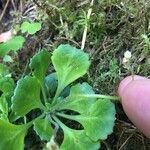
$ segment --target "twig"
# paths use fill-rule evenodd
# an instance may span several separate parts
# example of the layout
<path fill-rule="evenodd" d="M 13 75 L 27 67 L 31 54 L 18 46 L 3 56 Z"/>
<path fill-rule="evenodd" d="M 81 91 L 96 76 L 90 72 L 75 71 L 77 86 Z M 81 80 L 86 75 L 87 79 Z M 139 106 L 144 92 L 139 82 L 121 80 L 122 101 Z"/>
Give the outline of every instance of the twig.
<path fill-rule="evenodd" d="M 120 141 L 124 133 L 124 130 L 123 130 L 120 135 L 118 140 L 117 144 L 116 148 L 117 146 L 117 150 L 119 149 L 119 147 Z"/>
<path fill-rule="evenodd" d="M 14 0 L 11 0 L 12 5 L 16 13 L 16 9 L 17 10 L 15 5 Z"/>
<path fill-rule="evenodd" d="M 78 6 L 76 7 L 83 7 L 81 6 L 85 5 L 89 3 L 89 0 L 84 0 L 86 1 L 82 1 L 76 5 Z"/>
<path fill-rule="evenodd" d="M 55 40 L 65 40 L 69 41 L 73 43 L 79 47 L 81 46 L 74 40 L 64 37 L 57 37 L 59 38 L 55 38 Z"/>
<path fill-rule="evenodd" d="M 2 13 L 0 16 L 0 23 L 2 19 L 3 18 L 7 8 L 10 1 L 11 0 L 7 0 L 6 4 Z"/>
<path fill-rule="evenodd" d="M 129 140 L 133 135 L 132 133 L 121 146 L 119 149 L 119 150 L 123 150 L 121 149 L 126 145 Z"/>
<path fill-rule="evenodd" d="M 19 9 L 22 15 L 23 9 L 23 1 L 21 0 L 19 4 Z"/>
<path fill-rule="evenodd" d="M 60 13 L 60 20 L 61 26 L 64 26 L 62 15 Z"/>
<path fill-rule="evenodd" d="M 81 49 L 83 50 L 85 46 L 86 36 L 87 36 L 87 30 L 88 30 L 88 23 L 85 24 L 84 32 L 83 32 L 83 36 L 82 36 L 82 44 L 81 44 Z M 87 20 L 89 20 L 92 12 L 92 7 L 94 3 L 94 0 L 91 0 L 90 7 L 87 14 Z M 88 22 L 88 21 L 87 21 Z"/>
<path fill-rule="evenodd" d="M 103 142 L 107 150 L 111 150 L 111 149 L 107 142 L 106 141 L 102 141 L 102 144 Z"/>

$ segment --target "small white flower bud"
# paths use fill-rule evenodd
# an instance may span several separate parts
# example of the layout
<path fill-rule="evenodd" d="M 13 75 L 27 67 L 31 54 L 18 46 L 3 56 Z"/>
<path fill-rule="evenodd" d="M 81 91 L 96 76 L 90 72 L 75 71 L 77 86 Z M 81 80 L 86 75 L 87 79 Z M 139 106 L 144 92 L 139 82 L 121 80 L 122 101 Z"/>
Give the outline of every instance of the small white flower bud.
<path fill-rule="evenodd" d="M 130 59 L 132 55 L 130 51 L 126 51 L 124 54 L 124 56 L 126 59 Z"/>
<path fill-rule="evenodd" d="M 123 64 L 126 64 L 128 61 L 129 60 L 124 57 L 122 61 Z"/>

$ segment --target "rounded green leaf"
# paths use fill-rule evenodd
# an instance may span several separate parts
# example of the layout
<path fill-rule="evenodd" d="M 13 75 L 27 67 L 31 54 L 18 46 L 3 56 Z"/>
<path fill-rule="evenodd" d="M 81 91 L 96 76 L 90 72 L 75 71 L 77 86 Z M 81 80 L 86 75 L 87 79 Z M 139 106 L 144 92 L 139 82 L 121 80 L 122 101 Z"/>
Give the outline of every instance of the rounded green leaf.
<path fill-rule="evenodd" d="M 27 33 L 32 35 L 39 31 L 40 29 L 41 31 L 41 23 L 37 22 L 29 23 L 31 22 L 26 21 L 22 23 L 21 28 L 21 32 L 23 33 L 27 32 Z"/>
<path fill-rule="evenodd" d="M 40 96 L 40 85 L 38 81 L 35 77 L 27 76 L 18 81 L 17 86 L 14 92 L 14 94 L 12 98 L 12 109 L 16 114 L 16 116 L 23 116 L 25 115 L 33 109 L 38 108 L 40 108 L 42 104 L 41 105 Z"/>
<path fill-rule="evenodd" d="M 5 76 L 9 75 L 9 71 L 7 67 L 8 66 L 3 65 L 5 64 L 0 63 L 0 78 L 7 77 Z"/>
<path fill-rule="evenodd" d="M 3 77 L 5 78 L 1 78 L 0 81 L 0 91 L 3 92 L 4 95 L 7 96 L 11 95 L 15 87 L 15 85 L 13 79 L 9 77 Z"/>
<path fill-rule="evenodd" d="M 0 98 L 0 111 L 4 114 L 8 115 L 8 104 L 4 95 L 3 94 Z"/>
<path fill-rule="evenodd" d="M 43 140 L 50 141 L 51 138 L 53 134 L 53 128 L 51 126 L 50 121 L 49 123 L 48 118 L 44 118 L 46 119 L 36 119 L 36 121 L 34 121 L 34 129 L 36 132 L 38 136 L 39 134 L 40 139 Z"/>
<path fill-rule="evenodd" d="M 113 132 L 114 123 L 115 119 L 115 109 L 114 105 L 111 101 L 107 100 L 105 100 L 99 99 L 96 103 L 92 105 L 89 112 L 76 117 L 75 118 L 76 121 L 80 122 L 83 126 L 87 135 L 93 139 L 95 141 L 99 140 L 97 139 L 101 139 L 103 140 L 107 138 L 107 136 Z"/>
<path fill-rule="evenodd" d="M 6 100 L 6 101 L 8 104 L 9 107 L 11 104 L 11 97 L 12 97 L 15 86 L 13 79 L 9 77 L 4 77 L 0 79 L 0 90 L 2 94 L 2 96 L 4 96 Z"/>
<path fill-rule="evenodd" d="M 15 125 L 8 122 L 4 120 L 0 119 L 0 150 L 24 150 L 24 138 L 26 134 L 28 127 L 25 125 Z"/>
<path fill-rule="evenodd" d="M 26 21 L 24 21 L 21 25 L 21 29 L 22 33 L 23 33 L 27 32 L 30 27 L 30 23 Z"/>
<path fill-rule="evenodd" d="M 54 73 L 47 75 L 45 78 L 45 85 L 47 93 L 47 94 L 49 97 L 53 97 L 54 96 L 57 89 L 58 83 L 58 81 L 56 73 Z M 70 86 L 65 87 L 64 89 L 60 94 L 61 97 L 67 97 L 69 95 L 70 91 Z"/>
<path fill-rule="evenodd" d="M 110 100 L 106 100 L 100 99 L 96 100 L 96 99 L 89 96 L 88 98 L 86 95 L 94 94 L 94 92 L 90 86 L 86 83 L 82 83 L 84 84 L 78 84 L 72 87 L 71 90 L 70 95 L 62 102 L 58 108 L 59 111 L 67 109 L 68 110 L 72 110 L 79 113 L 81 115 L 68 115 L 59 113 L 58 115 L 65 118 L 77 121 L 77 122 L 81 123 L 87 136 L 89 136 L 92 140 L 96 141 L 100 139 L 104 140 L 105 139 L 106 139 L 108 134 L 112 133 L 114 125 L 115 117 L 115 109 L 114 105 Z"/>
<path fill-rule="evenodd" d="M 32 70 L 35 77 L 39 80 L 42 85 L 44 80 L 45 74 L 46 72 L 50 63 L 50 54 L 47 50 L 43 49 L 45 50 L 40 51 L 35 55 L 34 56 L 31 60 L 30 63 L 30 65 L 29 65 Z"/>
<path fill-rule="evenodd" d="M 83 113 L 88 110 L 90 110 L 91 105 L 96 101 L 96 98 L 92 98 L 84 97 L 84 95 L 89 94 L 94 94 L 94 92 L 91 86 L 87 83 L 84 83 L 80 84 L 76 84 L 76 85 L 71 87 L 70 95 L 67 97 L 65 101 L 63 101 L 63 102 L 60 106 L 59 110 L 69 109 L 75 111 L 82 113 Z"/>
<path fill-rule="evenodd" d="M 47 75 L 45 78 L 45 85 L 47 93 L 47 94 L 51 96 L 51 97 L 54 96 L 55 93 L 58 85 L 57 76 L 56 78 L 56 73 L 54 73 Z"/>
<path fill-rule="evenodd" d="M 61 45 L 56 49 L 55 49 L 51 58 L 52 60 L 53 65 L 56 71 L 58 80 L 58 89 L 61 90 L 69 84 L 85 74 L 87 71 L 90 65 L 89 56 L 81 50 L 71 46 L 67 44 L 65 45 Z"/>
<path fill-rule="evenodd" d="M 82 115 L 77 115 L 73 116 L 69 115 L 60 115 L 60 116 L 73 120 L 77 121 L 82 124 L 83 127 L 87 136 L 89 136 L 92 140 L 96 141 L 100 139 L 103 140 L 107 138 L 107 136 L 113 132 L 114 123 L 115 119 L 115 109 L 114 105 L 111 101 L 107 100 L 100 99 L 95 102 L 95 103 L 91 105 L 91 106 L 87 111 L 87 108 L 82 105 L 82 109 L 86 110 L 84 111 L 85 112 L 80 114 Z M 80 113 L 79 109 L 78 112 Z M 81 111 L 82 113 L 82 110 Z"/>
<path fill-rule="evenodd" d="M 71 150 L 69 149 L 78 150 L 98 150 L 100 147 L 100 142 L 98 141 L 95 142 L 91 140 L 91 138 L 87 136 L 85 131 L 83 130 L 77 130 L 71 129 L 69 128 L 65 125 L 59 120 L 56 117 L 54 118 L 55 120 L 60 126 L 62 128 L 64 132 L 64 138 L 62 143 L 60 147 L 60 150 Z"/>
<path fill-rule="evenodd" d="M 70 149 L 75 150 L 98 150 L 100 147 L 100 142 L 94 142 L 87 136 L 86 135 L 84 131 L 82 130 L 75 130 L 69 129 L 67 130 L 68 131 L 64 130 L 64 139 L 62 144 L 60 148 L 60 150 L 72 150 Z"/>
<path fill-rule="evenodd" d="M 5 55 L 11 51 L 16 51 L 20 49 L 21 47 L 22 49 L 23 44 L 25 41 L 24 37 L 20 36 L 16 36 L 14 37 L 8 41 L 4 43 L 0 44 L 0 57 L 4 57 Z"/>
<path fill-rule="evenodd" d="M 28 33 L 32 35 L 39 31 L 40 29 L 41 31 L 42 26 L 41 28 L 41 23 L 31 23 L 31 25 L 28 31 Z"/>

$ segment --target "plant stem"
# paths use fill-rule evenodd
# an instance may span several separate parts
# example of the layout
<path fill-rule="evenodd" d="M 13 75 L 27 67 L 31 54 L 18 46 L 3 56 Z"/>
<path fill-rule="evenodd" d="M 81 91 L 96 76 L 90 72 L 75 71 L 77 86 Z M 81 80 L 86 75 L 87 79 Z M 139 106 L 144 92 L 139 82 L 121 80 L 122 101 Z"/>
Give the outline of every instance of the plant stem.
<path fill-rule="evenodd" d="M 64 118 L 72 120 L 74 120 L 75 117 L 73 116 L 61 113 L 60 114 L 59 112 L 55 114 L 57 115 Z"/>
<path fill-rule="evenodd" d="M 80 98 L 80 97 L 84 99 L 82 100 L 87 100 L 83 98 L 95 98 L 102 99 L 106 99 L 110 100 L 114 102 L 117 102 L 121 99 L 119 97 L 115 96 L 104 95 L 98 94 L 80 94 L 82 95 L 77 95 L 78 98 Z M 50 111 L 52 112 L 58 109 L 59 110 L 60 109 L 61 110 L 65 104 L 65 102 L 63 101 L 59 101 L 59 103 L 54 103 L 54 105 L 52 106 Z"/>
<path fill-rule="evenodd" d="M 119 97 L 115 96 L 104 95 L 98 94 L 86 94 L 84 95 L 80 95 L 83 97 L 92 98 L 96 98 L 107 99 L 111 100 L 118 101 L 121 99 Z"/>
<path fill-rule="evenodd" d="M 42 101 L 39 106 L 39 108 L 46 112 L 47 112 L 48 108 L 42 104 Z"/>
<path fill-rule="evenodd" d="M 14 112 L 11 112 L 8 118 L 9 118 L 9 122 L 13 122 L 20 118 L 21 117 L 16 116 Z"/>
<path fill-rule="evenodd" d="M 27 122 L 27 119 L 25 115 L 24 117 L 24 124 L 28 123 Z"/>
<path fill-rule="evenodd" d="M 59 88 L 58 88 L 55 95 L 53 99 L 53 103 L 55 103 L 57 98 L 59 97 L 60 92 Z"/>
<path fill-rule="evenodd" d="M 66 130 L 64 131 L 69 133 L 68 128 L 65 124 L 64 124 L 55 116 L 53 116 L 53 118 L 59 125 L 63 130 Z"/>
<path fill-rule="evenodd" d="M 94 3 L 94 0 L 91 0 L 90 7 L 87 14 L 87 22 L 86 22 L 83 34 L 82 41 L 81 49 L 83 50 L 85 46 L 86 37 L 87 35 L 88 25 L 88 21 L 90 18 L 92 11 L 92 7 Z"/>
<path fill-rule="evenodd" d="M 32 127 L 33 122 L 38 119 L 42 118 L 46 115 L 44 113 L 42 114 L 36 118 L 26 124 L 26 125 L 30 127 L 31 125 Z"/>
<path fill-rule="evenodd" d="M 48 100 L 46 95 L 45 90 L 42 84 L 40 82 L 42 92 L 43 98 L 46 106 L 46 103 L 48 103 Z"/>
<path fill-rule="evenodd" d="M 52 102 L 54 105 L 56 103 L 57 99 L 58 98 L 60 94 L 63 89 L 62 86 L 58 86 L 57 90 Z"/>
<path fill-rule="evenodd" d="M 48 118 L 50 122 L 51 123 L 55 126 L 54 133 L 53 134 L 55 138 L 57 135 L 58 129 L 59 131 L 59 126 L 57 122 L 53 121 L 53 120 L 49 114 Z"/>
<path fill-rule="evenodd" d="M 3 18 L 7 8 L 10 1 L 11 0 L 7 0 L 7 1 L 3 10 L 3 11 L 0 16 L 0 23 Z"/>

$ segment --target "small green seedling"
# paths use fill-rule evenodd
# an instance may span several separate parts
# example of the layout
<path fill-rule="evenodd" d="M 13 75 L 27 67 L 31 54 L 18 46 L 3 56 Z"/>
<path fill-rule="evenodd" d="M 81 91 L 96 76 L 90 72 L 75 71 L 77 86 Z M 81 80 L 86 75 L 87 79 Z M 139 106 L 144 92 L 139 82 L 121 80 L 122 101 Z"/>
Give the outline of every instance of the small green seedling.
<path fill-rule="evenodd" d="M 22 48 L 25 41 L 25 38 L 22 36 L 21 35 L 17 36 L 11 37 L 13 38 L 7 41 L 8 42 L 2 43 L 0 45 L 0 57 L 5 57 L 10 51 L 14 51 L 15 52 Z M 20 28 L 20 29 L 22 33 L 26 33 L 27 31 L 27 33 L 32 35 L 34 34 L 40 30 L 41 30 L 41 23 L 37 22 L 30 23 L 26 21 L 24 22 L 23 22 Z"/>
<path fill-rule="evenodd" d="M 40 29 L 41 31 L 41 23 L 37 22 L 29 23 L 31 22 L 26 21 L 22 23 L 21 28 L 21 32 L 23 33 L 27 32 L 27 33 L 32 35 L 39 31 Z"/>
<path fill-rule="evenodd" d="M 60 150 L 98 150 L 100 147 L 100 141 L 106 139 L 108 135 L 112 133 L 115 119 L 115 109 L 114 105 L 111 101 L 111 99 L 117 99 L 117 97 L 95 94 L 91 86 L 87 83 L 72 83 L 75 81 L 84 75 L 85 75 L 90 65 L 89 56 L 81 50 L 69 45 L 61 45 L 53 51 L 52 55 L 46 50 L 39 51 L 31 60 L 29 66 L 31 70 L 30 74 L 23 77 L 18 81 L 16 86 L 14 89 L 14 83 L 11 77 L 8 76 L 9 72 L 5 72 L 6 66 L 1 65 L 0 70 L 0 89 L 2 94 L 0 98 L 0 111 L 1 109 L 0 118 L 0 149 L 11 150 L 24 150 L 24 139 L 29 128 L 33 127 L 36 133 L 47 145 L 47 149 L 50 149 L 52 143 L 56 143 L 53 141 L 59 134 L 60 128 L 64 134 L 62 143 L 58 146 Z M 37 117 L 29 120 L 26 116 L 26 114 L 39 110 Z M 45 75 L 51 62 L 51 60 L 56 72 L 51 74 Z M 72 127 L 67 123 L 73 121 L 74 127 Z M 64 121 L 69 120 L 71 121 Z"/>
<path fill-rule="evenodd" d="M 0 46 L 0 57 L 4 57 L 6 55 L 11 51 L 16 51 L 20 49 L 21 48 L 22 48 L 24 41 L 25 43 L 25 38 L 21 36 L 14 36 L 13 38 L 4 43 L 1 43 Z"/>

